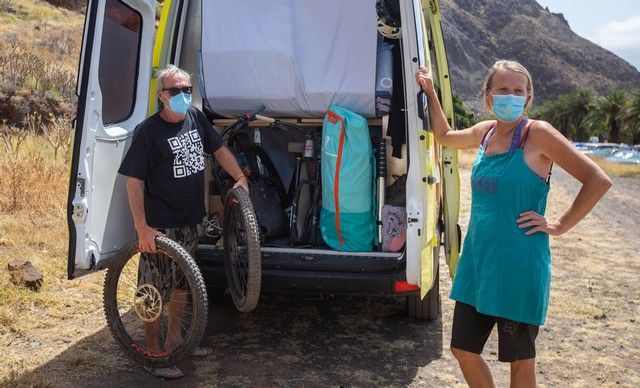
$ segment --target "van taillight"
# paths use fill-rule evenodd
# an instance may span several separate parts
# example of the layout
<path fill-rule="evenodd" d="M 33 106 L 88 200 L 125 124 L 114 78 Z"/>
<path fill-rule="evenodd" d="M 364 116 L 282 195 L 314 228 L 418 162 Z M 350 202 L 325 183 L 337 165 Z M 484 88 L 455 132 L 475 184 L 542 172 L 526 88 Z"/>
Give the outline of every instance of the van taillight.
<path fill-rule="evenodd" d="M 407 282 L 408 281 L 402 280 L 397 280 L 395 283 L 394 292 L 398 293 L 414 291 L 419 290 L 419 287 L 416 285 L 412 285 Z"/>

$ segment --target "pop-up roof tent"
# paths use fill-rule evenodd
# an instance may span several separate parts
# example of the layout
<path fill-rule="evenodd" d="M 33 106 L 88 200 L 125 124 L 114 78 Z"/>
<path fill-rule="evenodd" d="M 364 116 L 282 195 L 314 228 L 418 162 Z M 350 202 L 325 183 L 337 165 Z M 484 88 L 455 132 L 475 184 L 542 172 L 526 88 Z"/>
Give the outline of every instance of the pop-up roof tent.
<path fill-rule="evenodd" d="M 375 0 L 207 0 L 202 2 L 203 11 L 202 34 L 202 63 L 206 97 L 213 110 L 222 116 L 236 116 L 253 110 L 263 104 L 267 107 L 264 114 L 280 117 L 322 117 L 331 104 L 341 105 L 365 117 L 375 117 L 376 47 L 377 37 Z"/>

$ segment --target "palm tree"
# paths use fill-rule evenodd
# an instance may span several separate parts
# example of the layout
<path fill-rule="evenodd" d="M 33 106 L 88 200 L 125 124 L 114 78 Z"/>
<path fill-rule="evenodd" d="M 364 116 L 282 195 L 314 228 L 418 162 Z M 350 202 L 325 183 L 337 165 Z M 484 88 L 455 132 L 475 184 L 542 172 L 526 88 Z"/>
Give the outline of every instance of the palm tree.
<path fill-rule="evenodd" d="M 608 141 L 615 143 L 620 143 L 620 133 L 623 126 L 623 115 L 626 99 L 624 91 L 617 89 L 610 92 L 607 96 L 598 98 L 594 102 L 588 115 L 585 121 L 586 126 L 593 130 L 597 131 L 603 127 L 608 131 Z"/>
<path fill-rule="evenodd" d="M 566 137 L 571 137 L 571 126 L 569 122 L 567 113 L 569 100 L 565 95 L 561 95 L 557 100 L 547 100 L 542 106 L 532 109 L 531 113 L 532 117 L 538 118 L 549 122 L 556 128 Z"/>
<path fill-rule="evenodd" d="M 591 105 L 594 100 L 592 91 L 587 89 L 579 89 L 568 95 L 568 100 L 566 109 L 567 119 L 571 126 L 574 130 L 576 135 L 576 140 L 581 142 L 586 141 L 585 120 L 589 113 Z"/>
<path fill-rule="evenodd" d="M 640 88 L 632 92 L 629 100 L 624 112 L 624 121 L 627 126 L 631 131 L 633 138 L 633 143 L 635 144 L 640 143 Z"/>

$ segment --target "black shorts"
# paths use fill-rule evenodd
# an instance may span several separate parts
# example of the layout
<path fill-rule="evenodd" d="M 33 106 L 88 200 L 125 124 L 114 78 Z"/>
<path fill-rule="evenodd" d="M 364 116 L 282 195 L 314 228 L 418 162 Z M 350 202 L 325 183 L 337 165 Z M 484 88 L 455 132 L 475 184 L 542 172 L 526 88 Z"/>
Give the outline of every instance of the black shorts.
<path fill-rule="evenodd" d="M 451 347 L 460 349 L 481 355 L 485 344 L 493 328 L 497 322 L 498 330 L 498 360 L 502 362 L 512 362 L 536 357 L 535 340 L 538 334 L 539 326 L 532 325 L 483 314 L 477 311 L 474 306 L 460 302 L 456 302 L 454 312 L 452 332 Z"/>

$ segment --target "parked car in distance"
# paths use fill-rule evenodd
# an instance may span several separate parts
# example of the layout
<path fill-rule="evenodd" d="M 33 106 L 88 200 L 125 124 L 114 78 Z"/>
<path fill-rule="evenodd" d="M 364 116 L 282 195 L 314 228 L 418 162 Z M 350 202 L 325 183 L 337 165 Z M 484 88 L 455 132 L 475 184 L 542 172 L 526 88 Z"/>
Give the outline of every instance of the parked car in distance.
<path fill-rule="evenodd" d="M 598 156 L 604 158 L 610 156 L 615 152 L 621 150 L 624 146 L 619 144 L 605 143 L 598 143 L 592 153 L 594 156 Z"/>
<path fill-rule="evenodd" d="M 580 151 L 586 152 L 588 151 L 592 151 L 596 148 L 597 144 L 593 143 L 579 142 L 573 142 L 574 146 Z"/>
<path fill-rule="evenodd" d="M 611 156 L 605 158 L 606 161 L 615 163 L 626 164 L 633 164 L 640 165 L 640 149 L 625 149 L 619 150 L 614 152 Z"/>
<path fill-rule="evenodd" d="M 600 157 L 605 158 L 622 149 L 628 149 L 628 146 L 623 144 L 609 143 L 595 143 L 575 142 L 574 146 L 585 154 L 591 156 L 596 156 Z"/>

